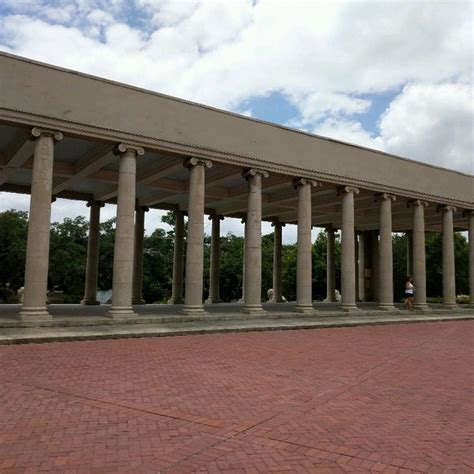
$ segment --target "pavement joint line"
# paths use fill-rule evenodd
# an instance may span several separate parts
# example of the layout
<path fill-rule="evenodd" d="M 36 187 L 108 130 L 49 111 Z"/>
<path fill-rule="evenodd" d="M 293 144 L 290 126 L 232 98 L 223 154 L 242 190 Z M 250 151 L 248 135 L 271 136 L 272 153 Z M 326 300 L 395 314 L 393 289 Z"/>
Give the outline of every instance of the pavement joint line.
<path fill-rule="evenodd" d="M 280 443 L 317 450 L 318 451 L 322 451 L 328 453 L 332 453 L 341 455 L 356 459 L 359 459 L 365 461 L 370 459 L 356 455 L 352 455 L 331 450 L 320 448 L 315 448 L 312 446 L 295 442 L 287 441 L 282 441 L 276 438 L 268 437 L 257 435 L 252 435 L 262 439 L 267 439 L 272 441 L 276 441 Z M 382 463 L 393 467 L 406 469 L 402 466 L 390 463 Z M 423 471 L 415 470 L 411 469 L 412 472 L 418 472 L 423 473 L 428 471 Z M 318 459 L 324 460 L 324 458 L 320 458 Z"/>
<path fill-rule="evenodd" d="M 168 418 L 180 421 L 204 426 L 214 428 L 219 428 L 214 425 L 178 417 L 167 414 L 165 414 L 154 411 L 127 405 L 106 400 L 72 393 L 50 388 L 12 381 L 6 379 L 2 379 L 2 382 L 12 383 L 11 384 L 23 386 L 35 389 L 59 394 L 91 402 L 100 403 L 109 406 L 126 409 L 131 411 L 135 411 Z"/>
<path fill-rule="evenodd" d="M 319 398 L 326 397 L 332 393 L 331 400 L 345 393 L 365 381 L 369 375 L 376 375 L 380 373 L 380 369 L 390 366 L 394 363 L 409 357 L 414 353 L 418 352 L 422 346 L 440 337 L 438 336 L 433 336 L 414 346 L 405 352 L 399 353 L 385 362 L 381 362 L 374 367 L 371 367 L 356 377 L 353 377 L 342 383 L 324 392 L 309 398 L 302 403 L 303 406 Z M 219 441 L 168 466 L 159 472 L 164 472 L 208 450 L 226 442 L 240 435 L 249 435 L 249 431 L 280 416 L 290 413 L 295 410 L 294 405 L 275 414 L 257 422 L 250 426 L 241 429 Z M 349 455 L 335 451 L 327 450 L 289 441 L 284 441 L 268 436 L 253 434 L 251 435 L 259 438 L 311 449 L 348 456 L 355 459 L 368 460 L 368 458 L 355 455 Z M 383 463 L 390 467 L 400 468 L 404 467 L 391 463 Z M 312 408 L 299 414 L 303 415 L 313 409 Z M 323 405 L 330 400 L 326 399 L 320 404 Z M 426 471 L 412 470 L 414 472 L 424 472 Z M 449 332 L 453 333 L 454 329 Z M 318 459 L 324 460 L 323 457 Z"/>

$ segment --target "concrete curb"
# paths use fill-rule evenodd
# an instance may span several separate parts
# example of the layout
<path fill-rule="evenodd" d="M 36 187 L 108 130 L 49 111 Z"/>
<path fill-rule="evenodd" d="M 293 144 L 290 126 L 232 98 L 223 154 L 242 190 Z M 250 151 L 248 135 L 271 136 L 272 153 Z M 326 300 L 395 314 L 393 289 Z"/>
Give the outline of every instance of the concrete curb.
<path fill-rule="evenodd" d="M 118 339 L 152 337 L 170 337 L 186 335 L 198 335 L 224 333 L 309 329 L 321 329 L 347 327 L 410 324 L 421 323 L 474 320 L 474 315 L 469 314 L 439 315 L 413 315 L 413 317 L 395 317 L 385 314 L 384 317 L 372 315 L 368 317 L 362 317 L 358 315 L 351 317 L 338 316 L 331 318 L 302 317 L 289 319 L 280 318 L 271 320 L 265 319 L 242 320 L 196 321 L 200 324 L 180 323 L 144 324 L 70 327 L 54 328 L 19 328 L 0 331 L 0 345 L 80 341 L 92 340 Z"/>

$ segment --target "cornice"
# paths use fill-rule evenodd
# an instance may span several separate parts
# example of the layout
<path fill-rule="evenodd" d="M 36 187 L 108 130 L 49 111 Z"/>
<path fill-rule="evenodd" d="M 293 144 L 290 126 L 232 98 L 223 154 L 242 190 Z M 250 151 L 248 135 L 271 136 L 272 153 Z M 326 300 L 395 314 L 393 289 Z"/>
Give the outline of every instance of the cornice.
<path fill-rule="evenodd" d="M 257 166 L 274 173 L 292 176 L 297 176 L 341 186 L 354 186 L 375 192 L 389 192 L 408 199 L 418 199 L 436 203 L 451 204 L 463 208 L 473 208 L 474 201 L 461 201 L 434 194 L 423 193 L 400 187 L 396 187 L 386 183 L 381 183 L 355 178 L 349 178 L 336 174 L 313 171 L 298 167 L 282 164 L 253 157 L 226 152 L 216 149 L 206 148 L 196 145 L 174 142 L 159 138 L 135 134 L 107 128 L 82 124 L 64 119 L 60 119 L 13 110 L 0 107 L 0 121 L 11 125 L 31 127 L 37 126 L 52 129 L 58 129 L 67 134 L 87 139 L 107 140 L 115 143 L 120 142 L 140 143 L 145 148 L 157 151 L 165 151 L 230 164 L 244 168 L 253 168 Z M 447 172 L 464 176 L 474 179 L 474 176 L 456 171 L 437 168 Z"/>

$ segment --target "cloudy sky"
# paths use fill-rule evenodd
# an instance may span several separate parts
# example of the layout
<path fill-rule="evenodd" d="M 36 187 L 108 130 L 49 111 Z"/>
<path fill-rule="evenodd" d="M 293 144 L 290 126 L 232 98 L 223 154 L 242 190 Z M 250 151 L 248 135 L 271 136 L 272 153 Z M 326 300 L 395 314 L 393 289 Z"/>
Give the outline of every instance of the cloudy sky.
<path fill-rule="evenodd" d="M 473 3 L 469 1 L 312 1 L 238 0 L 206 1 L 148 0 L 0 0 L 0 49 L 38 60 L 127 83 L 330 137 L 386 151 L 409 158 L 473 174 L 474 170 L 473 103 Z M 87 214 L 85 205 L 59 200 L 53 205 L 53 219 L 59 220 L 68 215 Z M 2 194 L 0 210 L 11 207 L 28 209 L 27 198 Z M 147 231 L 151 231 L 159 222 L 158 212 L 148 214 Z M 240 232 L 240 225 L 229 220 L 222 230 Z M 285 241 L 294 240 L 294 229 L 288 226 Z M 114 206 L 106 206 L 104 218 L 114 215 Z"/>

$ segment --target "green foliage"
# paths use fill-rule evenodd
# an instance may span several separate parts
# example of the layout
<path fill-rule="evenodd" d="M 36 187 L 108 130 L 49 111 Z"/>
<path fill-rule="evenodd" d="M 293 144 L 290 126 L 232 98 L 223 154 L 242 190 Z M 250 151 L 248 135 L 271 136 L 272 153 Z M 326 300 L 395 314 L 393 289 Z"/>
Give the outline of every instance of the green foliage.
<path fill-rule="evenodd" d="M 72 219 L 66 218 L 63 223 L 51 224 L 49 287 L 64 291 L 64 302 L 78 303 L 83 296 L 87 246 L 88 222 L 83 216 Z M 0 290 L 14 294 L 19 287 L 23 286 L 28 220 L 27 213 L 10 210 L 0 213 Z M 174 230 L 168 232 L 157 228 L 152 234 L 144 238 L 144 264 L 143 295 L 146 303 L 165 302 L 171 295 L 174 237 Z M 229 234 L 221 237 L 220 292 L 223 301 L 229 302 L 241 299 L 244 238 Z M 427 232 L 426 239 L 427 292 L 429 297 L 439 297 L 442 293 L 442 234 Z M 115 232 L 115 218 L 100 224 L 99 270 L 98 287 L 103 290 L 112 288 L 113 259 Z M 315 240 L 312 249 L 313 277 L 313 299 L 323 299 L 326 295 L 326 232 L 320 232 Z M 394 276 L 394 296 L 397 301 L 402 297 L 406 268 L 406 235 L 395 234 L 393 238 Z M 282 274 L 283 294 L 289 300 L 296 300 L 296 271 L 297 251 L 296 244 L 283 246 L 283 265 Z M 463 235 L 455 232 L 456 288 L 458 294 L 468 294 L 468 243 Z M 262 236 L 262 299 L 266 301 L 266 291 L 273 286 L 273 233 Z M 204 295 L 208 295 L 209 281 L 210 236 L 204 238 Z M 336 260 L 336 288 L 340 288 L 340 239 L 336 238 L 335 246 Z M 174 226 L 174 214 L 168 213 L 162 220 Z"/>
<path fill-rule="evenodd" d="M 84 294 L 84 278 L 86 263 L 86 254 L 87 244 L 88 224 L 85 218 L 81 216 L 74 219 L 65 218 L 63 223 L 56 222 L 51 225 L 50 242 L 50 261 L 48 289 L 63 290 L 65 297 L 65 303 L 79 303 Z"/>
<path fill-rule="evenodd" d="M 2 293 L 4 293 L 1 299 L 5 299 L 11 294 L 15 294 L 18 289 L 23 286 L 26 250 L 28 219 L 27 213 L 13 210 L 10 210 L 0 213 L 0 288 L 3 288 Z M 10 290 L 5 289 L 8 285 Z"/>

